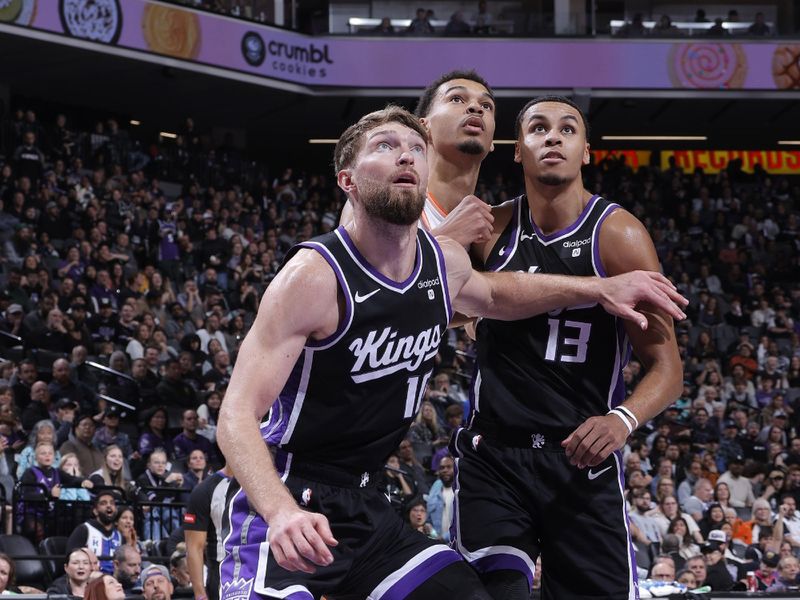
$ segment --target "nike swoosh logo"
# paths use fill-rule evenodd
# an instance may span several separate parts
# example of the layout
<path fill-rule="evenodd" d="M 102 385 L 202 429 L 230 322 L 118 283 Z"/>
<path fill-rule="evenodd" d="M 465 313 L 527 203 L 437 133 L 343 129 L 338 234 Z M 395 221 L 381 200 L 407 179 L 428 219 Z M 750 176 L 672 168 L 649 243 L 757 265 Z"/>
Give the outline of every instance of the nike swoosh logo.
<path fill-rule="evenodd" d="M 531 235 L 521 234 L 520 239 L 522 241 L 531 240 L 535 239 L 536 236 L 535 235 Z"/>
<path fill-rule="evenodd" d="M 360 292 L 356 292 L 354 299 L 356 303 L 361 303 L 365 301 L 380 291 L 380 288 L 379 288 L 365 295 L 361 295 Z"/>
<path fill-rule="evenodd" d="M 588 478 L 590 481 L 595 479 L 613 467 L 609 466 L 599 471 L 595 472 L 594 472 L 590 469 L 588 472 Z"/>

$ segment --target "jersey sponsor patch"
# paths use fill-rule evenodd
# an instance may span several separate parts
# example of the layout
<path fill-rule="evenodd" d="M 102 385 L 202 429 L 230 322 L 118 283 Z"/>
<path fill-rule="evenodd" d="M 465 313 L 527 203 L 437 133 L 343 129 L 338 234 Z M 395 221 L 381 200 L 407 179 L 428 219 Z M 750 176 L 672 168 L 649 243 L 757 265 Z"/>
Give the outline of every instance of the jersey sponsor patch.
<path fill-rule="evenodd" d="M 190 513 L 186 513 L 184 516 L 184 522 L 190 524 L 194 524 L 196 521 L 196 517 L 195 515 Z"/>

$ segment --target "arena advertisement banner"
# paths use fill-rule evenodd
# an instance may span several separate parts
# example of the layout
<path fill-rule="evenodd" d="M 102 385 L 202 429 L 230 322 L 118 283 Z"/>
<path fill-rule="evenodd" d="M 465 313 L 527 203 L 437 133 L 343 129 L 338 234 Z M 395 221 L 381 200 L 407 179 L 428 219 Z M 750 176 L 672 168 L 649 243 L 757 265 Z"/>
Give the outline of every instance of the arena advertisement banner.
<path fill-rule="evenodd" d="M 549 89 L 578 88 L 658 90 L 671 89 L 702 90 L 757 90 L 800 89 L 800 42 L 774 41 L 729 41 L 702 39 L 679 41 L 644 40 L 466 39 L 430 38 L 311 37 L 289 31 L 148 0 L 6 0 L 0 3 L 0 22 L 96 43 L 99 50 L 110 45 L 312 87 L 419 88 L 447 70 L 468 67 L 492 74 L 493 87 Z"/>
<path fill-rule="evenodd" d="M 756 163 L 770 174 L 800 175 L 800 151 L 758 150 L 702 150 L 663 150 L 658 152 L 658 161 L 662 171 L 670 168 L 670 159 L 675 158 L 675 166 L 687 173 L 691 173 L 698 167 L 708 174 L 715 174 L 726 169 L 731 161 L 740 159 L 742 169 L 746 172 L 753 172 Z M 651 164 L 653 152 L 646 150 L 592 150 L 593 163 L 597 164 L 606 159 L 617 159 L 624 156 L 626 165 L 634 170 Z"/>

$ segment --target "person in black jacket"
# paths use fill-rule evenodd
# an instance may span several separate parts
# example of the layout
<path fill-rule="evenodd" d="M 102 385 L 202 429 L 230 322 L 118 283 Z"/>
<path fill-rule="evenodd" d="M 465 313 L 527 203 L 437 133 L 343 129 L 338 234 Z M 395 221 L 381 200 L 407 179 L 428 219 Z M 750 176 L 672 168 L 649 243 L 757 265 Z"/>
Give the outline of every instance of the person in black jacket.
<path fill-rule="evenodd" d="M 47 590 L 47 594 L 65 595 L 70 598 L 83 598 L 85 589 L 92 571 L 91 564 L 91 558 L 86 550 L 82 548 L 77 548 L 68 554 L 64 566 L 65 574 L 53 581 Z"/>

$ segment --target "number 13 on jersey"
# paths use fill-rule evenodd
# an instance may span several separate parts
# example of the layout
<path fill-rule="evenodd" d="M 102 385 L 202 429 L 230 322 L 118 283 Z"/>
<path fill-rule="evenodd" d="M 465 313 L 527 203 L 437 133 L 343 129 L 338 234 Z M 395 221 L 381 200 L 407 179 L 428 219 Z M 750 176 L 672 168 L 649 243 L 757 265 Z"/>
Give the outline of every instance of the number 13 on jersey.
<path fill-rule="evenodd" d="M 567 363 L 584 363 L 587 357 L 588 343 L 590 337 L 592 324 L 585 322 L 577 321 L 548 318 L 549 333 L 545 356 L 545 360 L 554 362 L 559 361 Z"/>

